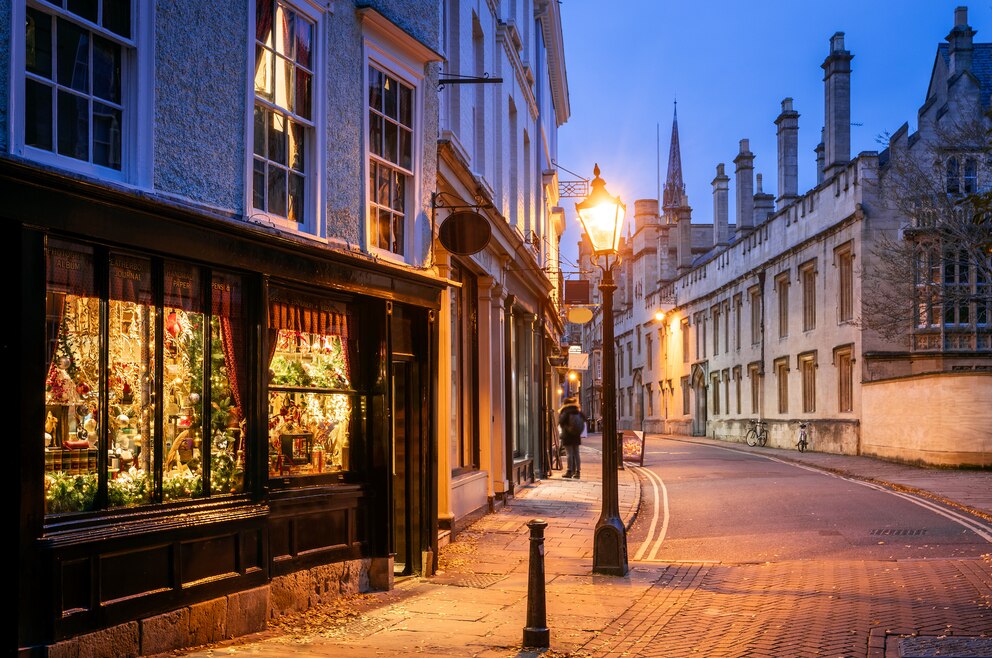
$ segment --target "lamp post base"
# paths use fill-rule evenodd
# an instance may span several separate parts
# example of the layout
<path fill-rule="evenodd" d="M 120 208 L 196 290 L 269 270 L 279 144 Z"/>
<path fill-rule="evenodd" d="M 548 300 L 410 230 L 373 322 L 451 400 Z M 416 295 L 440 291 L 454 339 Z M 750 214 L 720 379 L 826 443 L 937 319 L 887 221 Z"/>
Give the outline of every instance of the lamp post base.
<path fill-rule="evenodd" d="M 595 529 L 594 538 L 593 572 L 604 575 L 625 576 L 628 572 L 628 563 L 626 533 L 625 526 L 618 517 L 607 517 L 599 520 Z"/>

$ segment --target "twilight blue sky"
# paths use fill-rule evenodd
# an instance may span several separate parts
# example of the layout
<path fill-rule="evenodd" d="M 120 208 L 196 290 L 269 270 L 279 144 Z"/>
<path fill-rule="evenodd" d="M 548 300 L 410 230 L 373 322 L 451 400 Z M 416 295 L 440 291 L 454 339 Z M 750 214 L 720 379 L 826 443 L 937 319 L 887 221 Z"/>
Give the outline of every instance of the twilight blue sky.
<path fill-rule="evenodd" d="M 635 199 L 657 198 L 659 126 L 662 184 L 666 173 L 674 102 L 677 97 L 683 174 L 694 221 L 709 223 L 712 219 L 711 184 L 717 163 L 723 162 L 731 179 L 730 218 L 735 221 L 733 169 L 741 138 L 748 138 L 755 157 L 755 172 L 763 174 L 763 191 L 777 194 L 776 119 L 782 98 L 792 97 L 799 117 L 799 191 L 803 193 L 815 185 L 815 147 L 820 139 L 824 110 L 822 65 L 834 32 L 845 32 L 845 48 L 852 53 L 852 154 L 879 149 L 878 136 L 896 131 L 905 121 L 915 131 L 917 111 L 924 99 L 938 44 L 951 31 L 955 6 L 967 6 L 969 23 L 976 32 L 975 43 L 992 41 L 992 0 L 968 3 L 958 0 L 700 0 L 627 0 L 615 4 L 598 0 L 560 0 L 571 108 L 571 119 L 559 130 L 558 164 L 589 179 L 597 161 L 609 191 L 622 197 L 631 219 Z M 576 247 L 581 231 L 574 210 L 575 199 L 562 199 L 568 224 L 561 244 L 565 278 L 574 277 Z M 558 172 L 562 180 L 575 179 L 566 171 Z"/>

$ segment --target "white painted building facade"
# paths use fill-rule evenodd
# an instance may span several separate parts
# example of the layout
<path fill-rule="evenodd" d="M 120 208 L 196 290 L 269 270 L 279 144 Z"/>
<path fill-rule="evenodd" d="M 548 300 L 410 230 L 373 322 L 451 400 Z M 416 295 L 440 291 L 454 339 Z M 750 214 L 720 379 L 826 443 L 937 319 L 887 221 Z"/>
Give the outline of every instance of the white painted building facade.
<path fill-rule="evenodd" d="M 560 317 L 559 241 L 565 221 L 558 203 L 558 177 L 553 165 L 557 150 L 557 129 L 570 117 L 559 4 L 548 0 L 520 0 L 508 2 L 449 0 L 443 3 L 443 53 L 447 61 L 442 71 L 440 130 L 436 224 L 461 209 L 481 214 L 491 227 L 491 239 L 481 252 L 460 255 L 439 249 L 437 267 L 453 283 L 442 300 L 439 381 L 439 519 L 442 529 L 456 532 L 478 515 L 500 506 L 516 487 L 548 472 L 544 451 L 549 442 L 556 381 L 547 358 L 558 353 L 562 328 Z"/>

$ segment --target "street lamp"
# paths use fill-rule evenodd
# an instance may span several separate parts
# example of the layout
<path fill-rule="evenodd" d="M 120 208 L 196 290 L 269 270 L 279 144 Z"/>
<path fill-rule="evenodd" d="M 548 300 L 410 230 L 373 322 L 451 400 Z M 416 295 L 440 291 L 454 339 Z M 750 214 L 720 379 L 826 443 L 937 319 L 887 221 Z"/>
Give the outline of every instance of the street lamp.
<path fill-rule="evenodd" d="M 619 449 L 617 438 L 615 364 L 613 313 L 613 294 L 616 288 L 613 277 L 613 270 L 619 262 L 619 243 L 626 209 L 619 196 L 613 197 L 607 191 L 596 164 L 590 194 L 582 201 L 576 204 L 576 209 L 585 234 L 591 243 L 593 259 L 598 264 L 598 256 L 605 256 L 605 265 L 600 267 L 603 273 L 599 287 L 602 305 L 602 399 L 603 489 L 602 512 L 595 528 L 593 562 L 593 573 L 622 576 L 628 573 L 626 530 L 619 513 L 618 475 Z"/>

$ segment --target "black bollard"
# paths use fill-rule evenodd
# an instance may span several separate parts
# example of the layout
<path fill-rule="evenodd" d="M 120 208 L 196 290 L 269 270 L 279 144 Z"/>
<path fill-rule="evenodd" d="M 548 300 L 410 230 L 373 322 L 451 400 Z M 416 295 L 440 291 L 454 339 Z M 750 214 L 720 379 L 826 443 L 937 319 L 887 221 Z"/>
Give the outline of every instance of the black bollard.
<path fill-rule="evenodd" d="M 527 523 L 530 533 L 529 574 L 528 581 L 527 625 L 523 630 L 523 643 L 524 647 L 550 648 L 550 631 L 547 626 L 546 615 L 544 558 L 544 532 L 549 523 L 541 519 L 534 519 Z"/>
<path fill-rule="evenodd" d="M 623 445 L 623 438 L 624 434 L 622 430 L 618 432 L 618 453 L 617 451 L 618 459 L 618 470 L 624 470 Z"/>

